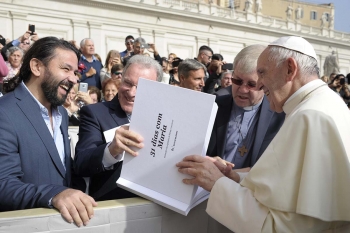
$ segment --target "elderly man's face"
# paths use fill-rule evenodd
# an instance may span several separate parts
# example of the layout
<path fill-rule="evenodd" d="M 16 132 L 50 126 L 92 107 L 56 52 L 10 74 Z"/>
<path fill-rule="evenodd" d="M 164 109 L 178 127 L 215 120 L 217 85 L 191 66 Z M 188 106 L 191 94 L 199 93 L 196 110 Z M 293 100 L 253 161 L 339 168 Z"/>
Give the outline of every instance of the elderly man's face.
<path fill-rule="evenodd" d="M 141 44 L 137 42 L 135 43 L 134 43 L 133 47 L 135 56 L 136 55 L 141 54 L 141 56 L 144 52 L 144 48 L 141 48 Z"/>
<path fill-rule="evenodd" d="M 237 106 L 244 107 L 253 106 L 259 103 L 262 99 L 264 94 L 263 91 L 259 90 L 256 88 L 258 80 L 258 76 L 256 72 L 253 72 L 249 74 L 245 73 L 241 68 L 239 64 L 232 74 L 232 94 L 235 102 Z"/>
<path fill-rule="evenodd" d="M 180 78 L 180 86 L 185 88 L 197 91 L 201 91 L 202 89 L 205 85 L 204 81 L 205 75 L 205 73 L 203 69 L 198 69 L 200 70 L 194 70 L 190 71 L 188 77 L 183 77 L 182 75 L 178 78 Z"/>
<path fill-rule="evenodd" d="M 231 73 L 227 73 L 222 77 L 221 82 L 221 87 L 224 88 L 225 88 L 232 85 L 232 79 L 231 81 L 232 77 L 232 74 Z"/>
<path fill-rule="evenodd" d="M 81 50 L 85 57 L 86 55 L 91 56 L 95 54 L 94 42 L 91 40 L 85 40 L 85 43 L 83 47 L 81 47 Z"/>
<path fill-rule="evenodd" d="M 133 112 L 132 111 L 138 83 L 138 81 L 140 77 L 151 80 L 156 81 L 157 77 L 157 72 L 155 68 L 145 68 L 138 64 L 133 64 L 128 67 L 128 68 L 123 75 L 123 76 L 118 92 L 118 96 L 121 107 L 125 112 L 129 114 Z"/>
<path fill-rule="evenodd" d="M 257 70 L 259 78 L 259 88 L 262 88 L 270 103 L 270 108 L 274 111 L 279 112 L 283 112 L 283 106 L 288 97 L 289 93 L 285 86 L 286 82 L 285 83 L 285 78 L 281 77 L 284 71 L 284 64 L 282 64 L 278 67 L 276 67 L 276 63 L 268 60 L 269 51 L 267 47 L 259 57 L 257 65 Z"/>

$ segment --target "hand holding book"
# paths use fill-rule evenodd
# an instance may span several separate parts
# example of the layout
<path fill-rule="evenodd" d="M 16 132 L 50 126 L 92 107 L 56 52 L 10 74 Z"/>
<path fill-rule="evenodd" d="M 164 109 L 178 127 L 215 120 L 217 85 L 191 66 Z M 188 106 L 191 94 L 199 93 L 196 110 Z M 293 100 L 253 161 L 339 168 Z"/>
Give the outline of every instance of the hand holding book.
<path fill-rule="evenodd" d="M 129 126 L 128 125 L 124 125 L 115 130 L 115 134 L 113 139 L 108 147 L 111 154 L 111 155 L 116 156 L 124 152 L 125 151 L 134 156 L 138 156 L 138 152 L 134 151 L 134 150 L 143 148 L 144 144 L 143 143 L 143 137 L 140 135 L 134 132 L 129 130 Z M 135 148 L 136 149 L 131 149 L 131 148 Z"/>

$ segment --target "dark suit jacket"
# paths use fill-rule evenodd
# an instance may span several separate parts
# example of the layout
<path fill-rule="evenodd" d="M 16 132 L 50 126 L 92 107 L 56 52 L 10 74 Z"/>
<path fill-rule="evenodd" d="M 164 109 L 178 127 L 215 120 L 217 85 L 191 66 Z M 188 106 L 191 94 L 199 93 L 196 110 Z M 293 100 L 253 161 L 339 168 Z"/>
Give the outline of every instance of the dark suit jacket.
<path fill-rule="evenodd" d="M 89 193 L 96 201 L 134 197 L 135 195 L 122 189 L 117 186 L 116 182 L 120 175 L 122 164 L 121 162 L 115 164 L 113 170 L 106 170 L 103 165 L 102 161 L 105 148 L 107 144 L 103 135 L 104 131 L 129 123 L 125 112 L 121 108 L 117 95 L 112 101 L 99 103 L 85 106 L 80 110 L 79 140 L 76 146 L 75 163 L 76 172 L 80 175 L 86 177 L 90 177 Z"/>
<path fill-rule="evenodd" d="M 66 171 L 61 161 L 54 141 L 42 117 L 38 104 L 21 83 L 15 90 L 0 98 L 0 210 L 5 211 L 29 208 L 48 207 L 48 203 L 51 198 L 71 185 L 71 164 L 70 149 L 68 137 L 68 115 L 63 107 L 58 108 L 63 117 L 61 127 L 64 140 L 66 158 L 65 163 Z"/>
<path fill-rule="evenodd" d="M 285 114 L 273 112 L 269 107 L 269 102 L 265 95 L 261 106 L 259 110 L 259 118 L 257 124 L 256 130 L 256 134 L 252 148 L 247 154 L 248 158 L 245 163 L 243 167 L 251 167 L 255 164 L 267 147 L 277 133 L 284 122 Z M 216 93 L 217 97 L 216 102 L 218 105 L 218 110 L 212 133 L 210 141 L 208 146 L 207 155 L 212 156 L 218 156 L 222 158 L 225 150 L 227 129 L 230 118 L 232 107 L 233 100 L 232 93 L 232 86 L 225 88 Z M 242 168 L 240 167 L 234 167 L 237 168 Z"/>

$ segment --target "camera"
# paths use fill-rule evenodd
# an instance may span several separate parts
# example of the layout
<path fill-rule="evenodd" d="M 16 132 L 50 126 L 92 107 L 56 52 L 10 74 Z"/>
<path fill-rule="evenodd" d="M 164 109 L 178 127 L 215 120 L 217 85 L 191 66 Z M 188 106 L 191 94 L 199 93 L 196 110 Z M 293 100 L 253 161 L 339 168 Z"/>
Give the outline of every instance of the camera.
<path fill-rule="evenodd" d="M 29 35 L 34 35 L 35 29 L 35 25 L 29 24 L 28 27 L 28 31 L 31 31 L 31 34 Z"/>
<path fill-rule="evenodd" d="M 343 78 L 341 79 L 340 80 L 340 85 L 344 85 L 345 83 L 345 79 Z"/>

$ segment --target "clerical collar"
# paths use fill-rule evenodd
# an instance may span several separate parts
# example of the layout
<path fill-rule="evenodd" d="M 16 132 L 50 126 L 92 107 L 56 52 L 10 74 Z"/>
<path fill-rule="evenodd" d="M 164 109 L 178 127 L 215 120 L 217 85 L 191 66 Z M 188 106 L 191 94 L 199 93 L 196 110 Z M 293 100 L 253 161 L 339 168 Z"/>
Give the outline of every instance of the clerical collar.
<path fill-rule="evenodd" d="M 262 102 L 263 98 L 257 103 L 258 104 L 252 106 L 240 107 L 235 104 L 235 106 L 244 110 L 244 111 L 248 111 L 255 110 L 259 108 Z"/>
<path fill-rule="evenodd" d="M 317 86 L 321 80 L 316 79 L 316 80 L 311 81 L 306 84 L 300 88 L 290 96 L 284 104 L 284 106 L 290 101 L 294 98 L 299 95 L 299 93 L 303 92 L 303 91 L 308 89 L 308 88 L 313 86 Z"/>

